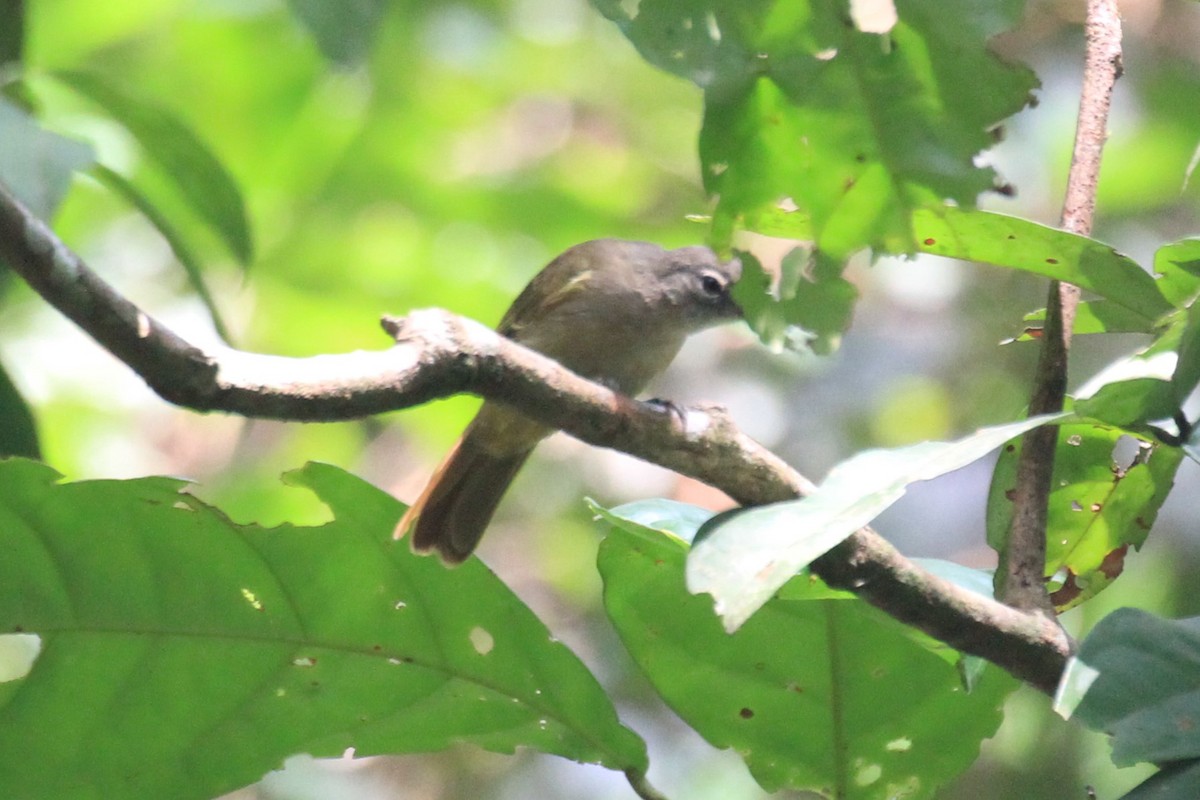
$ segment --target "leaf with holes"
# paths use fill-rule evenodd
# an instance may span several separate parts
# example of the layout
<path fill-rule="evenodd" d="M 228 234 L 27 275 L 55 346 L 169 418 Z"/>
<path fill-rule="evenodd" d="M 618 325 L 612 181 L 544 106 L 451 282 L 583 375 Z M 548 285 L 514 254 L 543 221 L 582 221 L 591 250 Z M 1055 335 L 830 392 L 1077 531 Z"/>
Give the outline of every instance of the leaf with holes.
<path fill-rule="evenodd" d="M 431 751 L 462 740 L 502 753 L 522 746 L 619 769 L 645 770 L 644 742 L 619 723 L 613 706 L 589 672 L 496 577 L 475 559 L 452 571 L 390 537 L 402 506 L 388 495 L 334 467 L 312 464 L 289 476 L 292 483 L 311 489 L 328 505 L 334 520 L 317 528 L 236 526 L 218 511 L 181 492 L 183 481 L 165 478 L 60 484 L 54 471 L 33 461 L 0 461 L 0 630 L 22 636 L 0 636 L 0 645 L 29 652 L 29 636 L 39 636 L 40 648 L 30 667 L 0 684 L 0 796 L 27 798 L 210 798 L 254 781 L 294 752 L 334 757 L 352 746 L 359 755 Z"/>
<path fill-rule="evenodd" d="M 1170 489 L 1182 455 L 1178 449 L 1162 446 L 1114 427 L 1085 423 L 1074 423 L 1060 426 L 1048 512 L 1046 577 L 1050 580 L 1051 599 L 1061 611 L 1094 597 L 1121 574 L 1129 547 L 1140 549 Z M 1005 546 L 1012 517 L 1012 493 L 1021 442 L 1014 440 L 1003 449 L 990 486 L 987 514 L 988 542 L 998 552 Z"/>
<path fill-rule="evenodd" d="M 948 208 L 920 209 L 912 217 L 913 230 L 921 252 L 1016 269 L 1067 282 L 1095 293 L 1152 322 L 1173 309 L 1152 278 L 1132 259 L 1101 242 L 1015 217 L 995 213 Z"/>
<path fill-rule="evenodd" d="M 1075 284 L 1106 299 L 1083 307 L 1076 321 L 1076 332 L 1093 332 L 1109 330 L 1155 331 L 1162 316 L 1173 310 L 1157 283 L 1136 262 L 1102 242 L 1004 214 L 944 206 L 918 209 L 912 213 L 913 251 L 1028 272 Z M 784 208 L 773 202 L 743 215 L 742 228 L 769 236 L 806 240 L 812 239 L 811 216 L 789 205 Z M 1026 319 L 1034 323 L 1043 318 L 1044 312 L 1036 312 Z M 1172 275 L 1185 274 L 1179 266 Z"/>
<path fill-rule="evenodd" d="M 806 576 L 794 579 L 735 634 L 725 634 L 707 598 L 690 595 L 683 582 L 687 545 L 672 534 L 636 523 L 627 518 L 646 519 L 636 504 L 598 513 L 612 526 L 598 553 L 606 609 L 631 655 L 669 705 L 714 746 L 740 752 L 754 777 L 769 792 L 785 787 L 848 800 L 931 797 L 936 788 L 977 759 L 981 741 L 993 734 L 1001 721 L 1000 704 L 1017 682 L 994 667 L 985 671 L 973 692 L 964 691 L 956 665 L 921 644 L 906 627 L 862 602 Z"/>

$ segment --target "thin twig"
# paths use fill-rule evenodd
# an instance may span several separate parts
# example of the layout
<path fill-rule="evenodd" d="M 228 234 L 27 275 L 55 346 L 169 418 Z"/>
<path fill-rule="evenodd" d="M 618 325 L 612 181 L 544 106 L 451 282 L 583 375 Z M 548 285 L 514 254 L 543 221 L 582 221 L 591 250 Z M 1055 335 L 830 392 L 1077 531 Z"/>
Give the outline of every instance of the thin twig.
<path fill-rule="evenodd" d="M 1086 46 L 1085 68 L 1073 154 L 1061 219 L 1064 230 L 1083 235 L 1090 234 L 1094 217 L 1096 190 L 1113 88 L 1121 72 L 1121 24 L 1115 0 L 1088 0 L 1085 28 Z M 997 574 L 999 596 L 1011 606 L 1053 616 L 1054 609 L 1044 585 L 1048 505 L 1059 428 L 1045 425 L 1026 434 L 1023 439 L 1014 490 L 1014 511 L 1008 539 Z M 1079 293 L 1077 286 L 1053 281 L 1049 289 L 1046 319 L 1028 412 L 1030 416 L 1062 410 L 1067 384 L 1068 356 Z"/>
<path fill-rule="evenodd" d="M 718 487 L 745 506 L 772 503 L 810 493 L 813 485 L 776 456 L 743 434 L 720 408 L 693 408 L 670 414 L 657 405 L 638 402 L 585 379 L 481 325 L 437 309 L 384 321 L 397 344 L 388 350 L 290 359 L 228 349 L 201 351 L 116 292 L 0 186 L 0 256 L 54 307 L 121 359 L 167 401 L 202 411 L 223 411 L 249 417 L 313 421 L 353 419 L 404 408 L 467 391 L 517 408 L 533 419 L 592 444 L 626 452 Z M 862 529 L 812 565 L 829 584 L 855 592 L 872 604 L 957 649 L 986 658 L 1045 692 L 1053 691 L 1071 647 L 1058 626 L 1039 616 L 1025 614 L 950 583 L 918 568 L 870 529 Z"/>

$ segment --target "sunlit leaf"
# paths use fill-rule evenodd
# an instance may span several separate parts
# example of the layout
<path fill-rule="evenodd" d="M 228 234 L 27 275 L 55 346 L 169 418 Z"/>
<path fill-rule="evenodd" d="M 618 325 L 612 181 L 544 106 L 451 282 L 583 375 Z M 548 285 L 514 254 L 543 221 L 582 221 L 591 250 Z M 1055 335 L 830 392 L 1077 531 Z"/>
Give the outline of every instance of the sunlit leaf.
<path fill-rule="evenodd" d="M 1157 288 L 1153 278 L 1133 261 L 1104 243 L 1016 217 L 981 211 L 966 211 L 948 208 L 918 210 L 913 216 L 913 232 L 921 252 L 990 264 L 1030 272 L 1070 283 L 1097 294 L 1152 321 L 1173 309 Z"/>
<path fill-rule="evenodd" d="M 1075 331 L 1083 333 L 1115 330 L 1152 332 L 1158 319 L 1173 308 L 1154 281 L 1137 263 L 1101 242 L 1027 220 L 996 213 L 947 206 L 914 210 L 911 223 L 915 251 L 1024 271 L 1071 283 L 1106 298 L 1104 303 L 1083 304 L 1077 318 Z M 766 235 L 801 240 L 812 239 L 812 226 L 809 214 L 771 203 L 748 212 L 740 222 L 743 229 Z M 775 311 L 785 323 L 802 324 L 789 309 Z M 1182 291 L 1183 278 L 1175 278 L 1176 291 Z M 1035 322 L 1043 318 L 1036 313 L 1025 319 Z"/>
<path fill-rule="evenodd" d="M 254 781 L 294 752 L 333 757 L 353 746 L 359 755 L 431 751 L 461 740 L 503 753 L 522 746 L 619 769 L 645 770 L 644 743 L 619 723 L 611 703 L 589 672 L 494 575 L 476 560 L 452 571 L 390 537 L 401 507 L 392 497 L 333 467 L 312 464 L 290 476 L 292 483 L 312 489 L 328 506 L 334 520 L 317 528 L 236 526 L 220 512 L 181 492 L 182 481 L 164 478 L 59 484 L 55 473 L 38 463 L 14 460 L 0 466 L 0 630 L 38 635 L 43 645 L 27 676 L 0 684 L 0 796 L 29 798 L 210 798 Z"/>
<path fill-rule="evenodd" d="M 715 518 L 703 528 L 688 560 L 688 589 L 694 593 L 706 592 L 713 595 L 717 611 L 729 632 L 737 629 L 799 570 L 865 525 L 900 498 L 911 483 L 928 480 L 963 467 L 1024 432 L 1067 415 L 1045 415 L 1010 424 L 983 429 L 956 442 L 926 442 L 892 450 L 865 451 L 834 467 L 815 493 L 803 499 L 734 511 Z"/>
<path fill-rule="evenodd" d="M 705 115 L 700 144 L 705 188 L 719 199 L 713 227 L 717 245 L 723 247 L 730 220 L 788 197 L 811 221 L 814 240 L 821 251 L 836 260 L 868 245 L 885 252 L 910 252 L 915 248 L 908 220 L 913 208 L 951 199 L 966 207 L 998 181 L 991 169 L 974 165 L 975 156 L 995 143 L 988 129 L 1024 106 L 1037 82 L 1030 71 L 1005 64 L 986 48 L 987 37 L 1018 21 L 1021 2 L 948 4 L 925 0 L 896 5 L 899 19 L 887 34 L 866 33 L 854 27 L 843 5 L 802 2 L 747 7 L 704 0 L 643 0 L 635 9 L 614 0 L 593 0 L 593 4 L 619 26 L 649 62 L 695 82 L 705 91 Z"/>
<path fill-rule="evenodd" d="M 1000 721 L 999 705 L 1017 682 L 994 668 L 985 671 L 975 691 L 964 692 L 957 668 L 914 638 L 911 630 L 860 601 L 830 590 L 814 578 L 798 577 L 734 635 L 725 634 L 706 599 L 688 594 L 684 585 L 685 543 L 667 534 L 632 522 L 629 517 L 645 518 L 637 504 L 599 513 L 613 526 L 600 548 L 599 565 L 605 584 L 605 606 L 629 652 L 668 704 L 713 745 L 740 752 L 753 776 L 768 792 L 786 787 L 849 800 L 902 796 L 922 799 L 977 758 L 980 742 L 993 734 Z"/>
<path fill-rule="evenodd" d="M 1117 428 L 1087 423 L 1071 423 L 1060 426 L 1048 507 L 1046 573 L 1053 602 L 1061 611 L 1080 604 L 1109 586 L 1122 573 L 1129 548 L 1141 548 L 1170 489 L 1181 458 L 1179 450 L 1154 443 Z M 1004 448 L 995 469 L 988 499 L 987 524 L 989 544 L 999 552 L 1005 547 L 1012 518 L 1012 495 L 1021 443 L 1018 439 Z"/>
<path fill-rule="evenodd" d="M 236 182 L 219 160 L 184 121 L 167 109 L 125 90 L 95 74 L 63 71 L 54 73 L 54 77 L 99 106 L 132 134 L 192 208 L 213 230 L 241 263 L 248 264 L 253 258 L 253 244 L 243 199 Z"/>

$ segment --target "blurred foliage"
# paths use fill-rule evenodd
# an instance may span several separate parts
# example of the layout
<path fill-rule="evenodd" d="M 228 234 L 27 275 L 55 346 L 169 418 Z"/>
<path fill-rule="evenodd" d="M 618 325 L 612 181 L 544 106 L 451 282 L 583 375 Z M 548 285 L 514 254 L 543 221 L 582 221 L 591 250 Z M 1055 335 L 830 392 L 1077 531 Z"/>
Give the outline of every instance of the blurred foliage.
<path fill-rule="evenodd" d="M 749 431 L 805 470 L 820 473 L 858 448 L 906 445 L 922 426 L 941 439 L 1019 417 L 1033 348 L 995 345 L 1022 332 L 1022 313 L 1044 301 L 1039 275 L 1082 267 L 1098 295 L 1080 319 L 1087 330 L 1159 335 L 1149 351 L 1179 355 L 1172 367 L 1095 394 L 1092 412 L 1152 435 L 1197 385 L 1196 332 L 1194 298 L 1199 181 L 1186 179 L 1200 138 L 1197 4 L 1126 2 L 1126 65 L 1102 174 L 1097 236 L 1133 256 L 1036 225 L 1056 219 L 1069 153 L 1081 39 L 1074 7 L 1048 2 L 943 3 L 903 2 L 891 35 L 856 30 L 837 4 L 550 0 L 185 2 L 181 0 L 29 0 L 0 4 L 1 175 L 30 177 L 24 197 L 107 278 L 187 336 L 209 342 L 217 314 L 246 348 L 295 355 L 387 346 L 377 317 L 434 304 L 494 323 L 520 287 L 553 253 L 588 237 L 617 236 L 688 245 L 710 234 L 688 216 L 713 219 L 712 242 L 748 248 L 764 268 L 738 291 L 757 293 L 768 338 L 842 356 L 769 358 L 738 334 L 719 330 L 685 353 L 666 384 L 671 397 L 725 401 Z M 277 474 L 313 458 L 336 462 L 407 497 L 414 495 L 436 450 L 459 430 L 476 402 L 465 398 L 355 425 L 301 426 L 200 417 L 165 407 L 124 370 L 49 312 L 18 281 L 0 280 L 0 352 L 17 391 L 0 408 L 0 426 L 33 453 L 35 420 L 45 461 L 71 476 L 194 475 L 204 481 L 196 490 L 234 520 L 270 524 L 327 522 L 331 512 L 310 492 L 278 492 Z M 714 778 L 714 753 L 653 708 L 654 694 L 602 620 L 580 486 L 616 497 L 697 491 L 637 465 L 554 440 L 542 448 L 484 546 L 484 557 L 599 675 L 615 700 L 638 709 L 638 728 L 669 769 L 668 792 L 695 797 L 757 796 L 757 788 L 733 767 Z M 1113 797 L 1145 776 L 1111 769 L 1102 738 L 1042 716 L 1043 706 L 1016 699 L 996 744 L 941 797 L 1059 797 L 1091 784 Z M 1179 574 L 1196 565 L 1185 532 L 1195 515 L 1166 505 L 1145 548 L 1159 571 L 1146 574 L 1129 558 L 1111 593 L 1173 613 L 1198 611 Z M 980 485 L 969 516 L 955 515 L 971 496 L 953 474 L 930 506 L 885 528 L 907 550 L 983 560 Z M 499 797 L 560 780 L 517 758 L 498 765 L 465 748 L 434 763 L 430 792 Z M 1096 589 L 1107 557 L 1132 539 L 1090 524 L 1061 557 L 1066 570 L 1089 570 Z M 1073 366 L 1084 377 L 1147 339 L 1081 337 Z M 602 797 L 612 788 L 569 773 L 564 794 Z M 996 127 L 1025 103 L 1035 82 L 1027 62 L 1044 85 L 1041 104 Z M 868 245 L 883 253 L 922 253 L 905 261 L 844 257 Z M 928 255 L 976 259 L 1008 269 L 966 268 Z M 62 84 L 61 75 L 87 75 L 84 96 Z M 338 792 L 370 797 L 347 773 Z M 789 158 L 798 137 L 812 149 L 810 160 Z M 1159 448 L 1149 466 L 1163 466 L 1176 451 Z M 1169 477 L 1157 472 L 1150 503 Z M 1104 482 L 1077 465 L 1099 492 Z M 186 146 L 165 154 L 161 139 Z M 1015 232 L 1028 246 L 1005 246 Z"/>

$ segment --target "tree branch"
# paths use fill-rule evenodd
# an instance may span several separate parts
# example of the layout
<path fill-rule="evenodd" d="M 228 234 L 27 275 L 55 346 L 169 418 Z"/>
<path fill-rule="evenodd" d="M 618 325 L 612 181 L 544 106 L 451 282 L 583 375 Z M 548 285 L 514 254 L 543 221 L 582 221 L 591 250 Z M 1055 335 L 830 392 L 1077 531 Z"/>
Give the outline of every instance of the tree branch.
<path fill-rule="evenodd" d="M 43 297 L 134 370 L 165 400 L 200 411 L 222 411 L 252 417 L 310 421 L 346 420 L 409 407 L 465 391 L 519 408 L 524 414 L 593 445 L 614 448 L 717 486 L 745 506 L 792 499 L 812 491 L 813 485 L 777 457 L 740 432 L 720 407 L 689 408 L 677 415 L 652 404 L 641 403 L 585 379 L 481 325 L 437 309 L 383 322 L 398 344 L 388 350 L 299 358 L 274 357 L 224 348 L 207 353 L 185 341 L 107 285 L 8 192 L 0 186 L 0 256 Z M 985 658 L 1044 691 L 1053 692 L 1069 651 L 1069 640 L 1052 621 L 1020 612 L 949 583 L 918 568 L 871 530 L 865 528 L 815 562 L 813 567 L 829 584 L 855 592 L 872 604 L 956 648 Z"/>
<path fill-rule="evenodd" d="M 1082 235 L 1090 235 L 1093 220 L 1097 184 L 1113 87 L 1121 72 L 1121 24 L 1115 0 L 1088 0 L 1085 28 L 1086 44 L 1085 68 L 1073 154 L 1061 219 L 1061 228 Z M 1023 439 L 1014 489 L 1014 510 L 1008 538 L 997 573 L 998 594 L 1008 605 L 1054 617 L 1054 609 L 1044 584 L 1048 507 L 1058 434 L 1058 426 L 1043 426 L 1027 433 Z M 1054 281 L 1050 283 L 1046 317 L 1029 409 L 1030 416 L 1062 410 L 1067 384 L 1069 347 L 1080 290 L 1074 286 Z"/>

